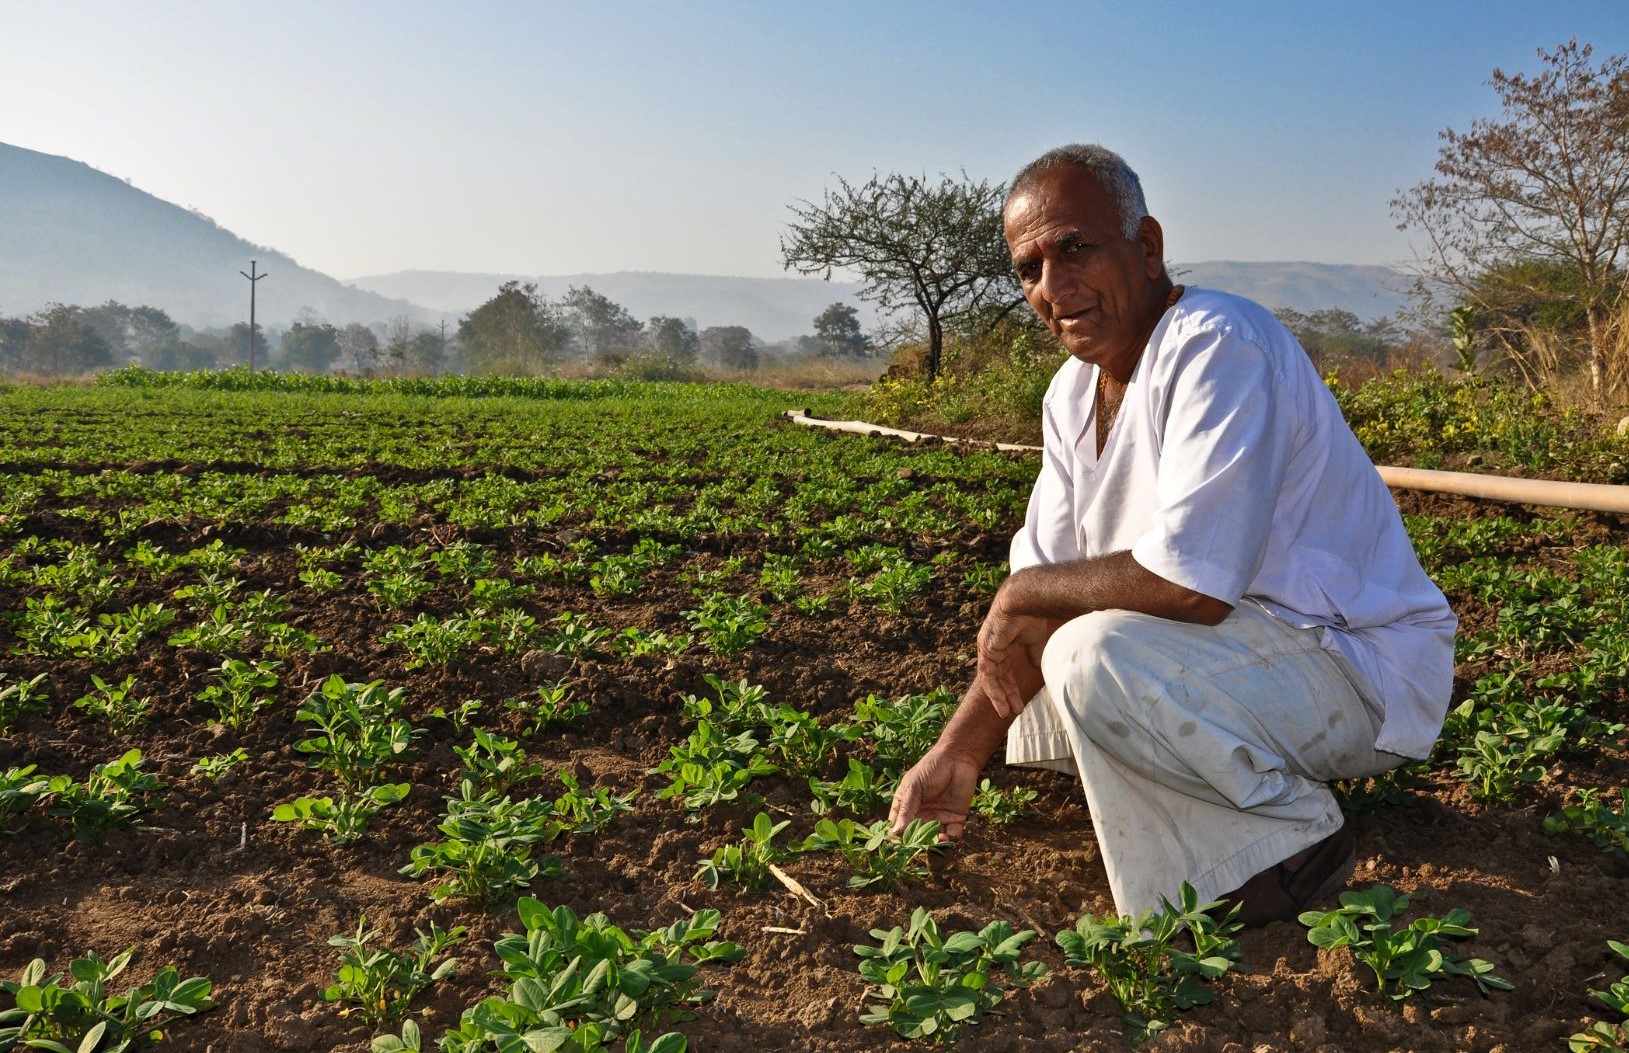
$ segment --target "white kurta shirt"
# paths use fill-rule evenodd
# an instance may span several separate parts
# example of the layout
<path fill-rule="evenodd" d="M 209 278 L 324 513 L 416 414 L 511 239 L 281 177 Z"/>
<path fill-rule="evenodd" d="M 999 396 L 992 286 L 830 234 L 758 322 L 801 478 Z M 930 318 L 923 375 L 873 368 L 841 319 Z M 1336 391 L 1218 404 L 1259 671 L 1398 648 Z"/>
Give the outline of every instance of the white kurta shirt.
<path fill-rule="evenodd" d="M 1293 626 L 1319 629 L 1320 641 L 1384 718 L 1376 748 L 1410 757 L 1427 757 L 1440 729 L 1451 692 L 1455 619 L 1442 594 L 1422 571 L 1390 494 L 1342 417 L 1332 396 L 1296 340 L 1268 311 L 1247 299 L 1191 288 L 1157 325 L 1134 372 L 1100 459 L 1096 450 L 1096 368 L 1071 357 L 1054 376 L 1043 403 L 1044 459 L 1022 530 L 1012 539 L 1012 570 L 1129 550 L 1140 565 L 1160 577 L 1233 605 L 1249 601 Z"/>

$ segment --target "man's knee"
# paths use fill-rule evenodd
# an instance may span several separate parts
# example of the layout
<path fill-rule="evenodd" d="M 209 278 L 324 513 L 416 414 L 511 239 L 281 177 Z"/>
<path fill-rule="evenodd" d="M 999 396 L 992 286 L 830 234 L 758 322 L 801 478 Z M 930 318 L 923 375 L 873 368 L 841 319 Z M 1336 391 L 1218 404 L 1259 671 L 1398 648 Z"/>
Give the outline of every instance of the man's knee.
<path fill-rule="evenodd" d="M 1083 615 L 1064 624 L 1052 635 L 1043 652 L 1042 669 L 1048 690 L 1088 737 L 1099 742 L 1105 735 L 1123 737 L 1129 733 L 1129 722 L 1146 709 L 1147 692 L 1158 687 L 1162 628 L 1169 629 L 1171 622 L 1154 616 L 1120 610 L 1106 610 Z"/>

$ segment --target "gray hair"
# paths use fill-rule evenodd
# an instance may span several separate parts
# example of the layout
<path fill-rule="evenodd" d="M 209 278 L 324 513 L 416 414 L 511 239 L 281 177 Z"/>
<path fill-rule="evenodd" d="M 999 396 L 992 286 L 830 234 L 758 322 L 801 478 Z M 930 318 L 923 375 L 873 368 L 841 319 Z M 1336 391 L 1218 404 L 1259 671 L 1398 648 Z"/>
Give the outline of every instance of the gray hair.
<path fill-rule="evenodd" d="M 1060 167 L 1070 165 L 1084 169 L 1092 174 L 1115 204 L 1121 221 L 1122 234 L 1130 240 L 1136 237 L 1141 219 L 1149 214 L 1139 177 L 1119 154 L 1097 144 L 1072 144 L 1050 150 L 1022 168 L 1013 179 L 1005 201 L 1009 204 L 1021 194 L 1033 188 L 1043 176 Z"/>

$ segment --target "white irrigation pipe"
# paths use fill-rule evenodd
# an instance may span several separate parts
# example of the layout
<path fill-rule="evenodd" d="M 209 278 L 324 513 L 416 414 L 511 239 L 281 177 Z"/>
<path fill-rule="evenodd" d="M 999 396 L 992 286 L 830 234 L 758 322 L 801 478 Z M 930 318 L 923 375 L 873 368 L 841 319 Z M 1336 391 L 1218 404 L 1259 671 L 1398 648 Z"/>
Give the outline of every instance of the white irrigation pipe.
<path fill-rule="evenodd" d="M 1515 503 L 1597 511 L 1629 513 L 1629 486 L 1528 479 L 1460 472 L 1454 472 L 1387 466 L 1376 466 L 1381 478 L 1390 487 L 1440 492 Z M 912 443 L 928 439 L 1007 451 L 1038 452 L 1040 447 L 1020 444 L 996 443 L 926 434 L 884 427 L 861 421 L 828 420 L 814 417 L 805 411 L 787 411 L 785 416 L 795 423 L 838 431 L 896 437 Z"/>

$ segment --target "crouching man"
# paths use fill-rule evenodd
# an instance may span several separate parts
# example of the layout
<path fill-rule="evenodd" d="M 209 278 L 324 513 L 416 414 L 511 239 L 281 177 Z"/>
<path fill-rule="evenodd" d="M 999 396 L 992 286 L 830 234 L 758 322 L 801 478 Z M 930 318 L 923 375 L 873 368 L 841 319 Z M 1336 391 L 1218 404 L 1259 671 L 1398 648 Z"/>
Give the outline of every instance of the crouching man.
<path fill-rule="evenodd" d="M 1356 846 L 1327 783 L 1379 773 L 1429 753 L 1450 699 L 1455 618 L 1418 563 L 1394 503 L 1303 350 L 1269 311 L 1236 296 L 1173 285 L 1165 270 L 1162 228 L 1148 213 L 1138 177 L 1118 155 L 1095 145 L 1052 150 L 1018 172 L 1004 208 L 1005 236 L 1028 303 L 1070 354 L 1044 397 L 1044 462 L 1011 553 L 1012 575 L 998 591 L 979 633 L 977 676 L 933 748 L 904 776 L 891 808 L 896 831 L 913 818 L 938 820 L 949 838 L 960 838 L 980 769 L 1004 743 L 1007 761 L 1079 774 L 1116 907 L 1124 915 L 1155 907 L 1189 881 L 1202 899 L 1236 900 L 1247 925 L 1288 918 L 1343 887 L 1355 866 Z"/>

